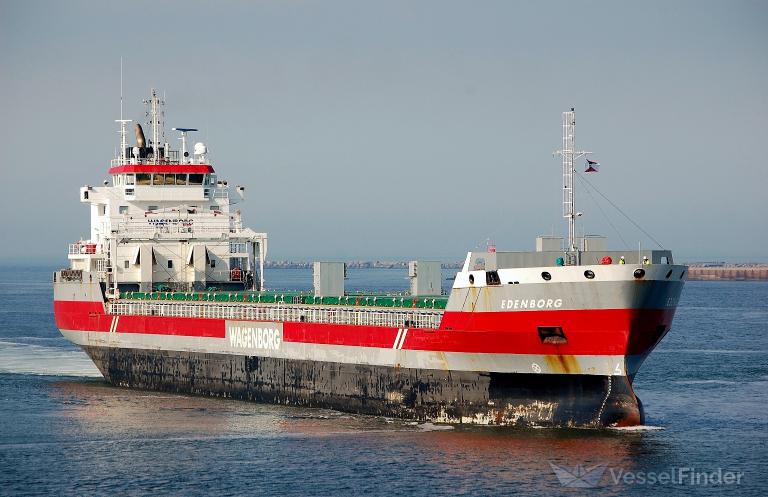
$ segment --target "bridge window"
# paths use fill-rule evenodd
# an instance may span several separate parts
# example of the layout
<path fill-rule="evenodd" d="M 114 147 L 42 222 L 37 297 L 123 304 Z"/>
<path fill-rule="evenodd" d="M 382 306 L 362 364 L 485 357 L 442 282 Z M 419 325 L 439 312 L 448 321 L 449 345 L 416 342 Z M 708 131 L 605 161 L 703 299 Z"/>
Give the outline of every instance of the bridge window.
<path fill-rule="evenodd" d="M 141 173 L 137 173 L 136 176 L 136 185 L 150 185 L 151 183 L 151 175 L 149 174 Z"/>
<path fill-rule="evenodd" d="M 153 180 L 152 184 L 155 185 L 163 185 L 165 180 L 164 177 L 165 175 L 161 173 L 159 174 L 157 173 L 153 175 Z"/>
<path fill-rule="evenodd" d="M 128 212 L 128 206 L 124 206 L 122 205 L 118 207 L 119 214 L 127 214 Z"/>
<path fill-rule="evenodd" d="M 203 183 L 204 175 L 202 174 L 189 174 L 189 184 L 192 185 L 202 185 Z"/>
<path fill-rule="evenodd" d="M 126 174 L 125 177 L 125 185 L 130 186 L 135 185 L 135 175 L 131 173 L 132 174 Z"/>
<path fill-rule="evenodd" d="M 178 185 L 186 185 L 187 183 L 187 175 L 185 174 L 176 174 L 176 180 L 175 184 Z"/>

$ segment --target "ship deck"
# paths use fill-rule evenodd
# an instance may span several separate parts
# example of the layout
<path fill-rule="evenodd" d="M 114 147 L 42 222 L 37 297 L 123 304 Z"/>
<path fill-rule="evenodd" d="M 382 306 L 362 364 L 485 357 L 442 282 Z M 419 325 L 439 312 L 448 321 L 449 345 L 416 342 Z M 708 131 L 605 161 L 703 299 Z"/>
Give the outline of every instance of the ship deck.
<path fill-rule="evenodd" d="M 266 291 L 258 292 L 245 291 L 237 292 L 206 291 L 188 292 L 144 292 L 133 291 L 120 293 L 120 300 L 159 301 L 192 302 L 250 303 L 303 305 L 345 306 L 358 307 L 376 307 L 406 309 L 428 309 L 445 310 L 449 298 L 445 295 L 427 296 L 417 296 L 397 294 L 350 293 L 343 296 L 317 296 L 311 293 L 301 292 Z"/>
<path fill-rule="evenodd" d="M 445 296 L 420 297 L 384 295 L 346 295 L 342 297 L 320 297 L 309 294 L 286 292 L 122 292 L 119 299 L 108 302 L 106 308 L 108 314 L 236 320 L 333 324 L 361 326 L 381 326 L 399 328 L 418 328 L 439 329 L 447 301 Z"/>

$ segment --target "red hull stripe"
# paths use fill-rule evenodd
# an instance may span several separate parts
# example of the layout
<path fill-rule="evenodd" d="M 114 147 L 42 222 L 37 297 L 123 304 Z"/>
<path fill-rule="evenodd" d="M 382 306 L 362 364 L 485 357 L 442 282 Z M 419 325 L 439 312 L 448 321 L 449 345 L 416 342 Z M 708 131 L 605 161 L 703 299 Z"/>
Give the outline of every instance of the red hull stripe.
<path fill-rule="evenodd" d="M 675 309 L 587 309 L 583 310 L 559 310 L 504 312 L 445 312 L 440 328 L 447 330 L 460 330 L 471 333 L 482 333 L 483 340 L 490 339 L 508 343 L 507 347 L 519 347 L 530 349 L 538 345 L 541 350 L 551 350 L 555 347 L 541 344 L 538 332 L 538 327 L 562 327 L 569 343 L 556 348 L 564 354 L 581 354 L 588 350 L 595 354 L 636 354 L 646 351 L 655 344 L 663 333 L 670 328 L 674 315 Z M 470 347 L 466 352 L 481 352 Z M 420 349 L 411 342 L 411 348 Z M 473 339 L 468 346 L 478 342 Z"/>
<path fill-rule="evenodd" d="M 646 352 L 659 340 L 671 323 L 674 310 L 656 310 L 610 309 L 606 310 L 502 312 L 498 313 L 445 313 L 442 329 L 409 329 L 406 338 L 399 348 L 412 350 L 477 353 L 587 355 L 626 355 Z M 398 334 L 398 328 L 330 324 L 283 322 L 283 340 L 289 342 L 383 348 L 394 348 Z M 225 338 L 225 320 L 215 319 L 121 315 L 114 331 L 118 333 L 129 333 L 194 337 Z M 55 301 L 54 307 L 57 326 L 61 329 L 72 330 L 110 332 L 113 316 L 104 314 L 103 304 L 95 302 Z M 538 332 L 538 326 L 562 326 L 568 341 L 565 345 L 542 344 Z"/>
<path fill-rule="evenodd" d="M 225 321 L 218 319 L 121 315 L 114 332 L 124 333 L 153 334 L 218 338 L 225 338 Z M 57 326 L 61 329 L 84 331 L 92 331 L 109 332 L 112 325 L 113 316 L 105 314 L 104 307 L 100 302 L 72 301 L 54 301 L 54 309 Z"/>
<path fill-rule="evenodd" d="M 138 164 L 134 165 L 126 165 L 113 167 L 109 169 L 109 174 L 134 173 L 199 173 L 197 174 L 214 173 L 213 167 L 209 165 L 175 164 L 155 164 L 151 165 L 143 164 Z"/>

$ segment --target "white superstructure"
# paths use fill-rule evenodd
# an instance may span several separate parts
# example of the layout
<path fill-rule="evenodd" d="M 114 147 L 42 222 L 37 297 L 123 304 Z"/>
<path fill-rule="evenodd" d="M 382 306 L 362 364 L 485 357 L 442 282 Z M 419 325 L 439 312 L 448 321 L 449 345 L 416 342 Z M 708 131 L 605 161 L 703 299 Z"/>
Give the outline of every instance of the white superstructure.
<path fill-rule="evenodd" d="M 186 148 L 187 133 L 196 130 L 191 128 L 173 128 L 182 134 L 182 151 L 172 150 L 168 142 L 158 143 L 164 138 L 162 102 L 154 89 L 150 99 L 146 101 L 153 139 L 147 143 L 140 125 L 136 125 L 136 146 L 126 146 L 125 128 L 128 121 L 120 119 L 121 147 L 109 170 L 111 182 L 105 181 L 103 186 L 85 186 L 80 189 L 80 201 L 91 206 L 90 238 L 69 245 L 70 268 L 97 272 L 112 294 L 118 289 L 146 291 L 161 289 L 185 291 L 212 289 L 263 289 L 263 265 L 267 250 L 267 235 L 243 227 L 240 209 L 233 208 L 244 199 L 245 187 L 230 188 L 227 181 L 219 180 L 208 158 L 207 146 L 196 142 L 191 157 Z"/>

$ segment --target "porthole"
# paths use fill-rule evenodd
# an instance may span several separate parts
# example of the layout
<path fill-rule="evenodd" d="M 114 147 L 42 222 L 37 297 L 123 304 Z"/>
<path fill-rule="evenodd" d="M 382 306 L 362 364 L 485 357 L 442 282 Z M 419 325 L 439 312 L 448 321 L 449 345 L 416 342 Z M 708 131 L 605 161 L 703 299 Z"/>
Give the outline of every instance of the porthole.
<path fill-rule="evenodd" d="M 634 271 L 633 275 L 636 279 L 640 279 L 644 277 L 645 275 L 645 270 L 641 268 L 639 268 Z"/>
<path fill-rule="evenodd" d="M 551 279 L 551 275 L 550 273 L 545 271 L 541 273 L 541 277 L 546 281 L 550 281 Z"/>
<path fill-rule="evenodd" d="M 474 276 L 470 274 L 469 277 L 469 282 L 472 286 L 474 283 Z"/>
<path fill-rule="evenodd" d="M 584 272 L 584 276 L 588 279 L 594 279 L 595 275 L 593 271 L 591 270 L 587 270 Z"/>

